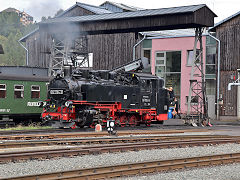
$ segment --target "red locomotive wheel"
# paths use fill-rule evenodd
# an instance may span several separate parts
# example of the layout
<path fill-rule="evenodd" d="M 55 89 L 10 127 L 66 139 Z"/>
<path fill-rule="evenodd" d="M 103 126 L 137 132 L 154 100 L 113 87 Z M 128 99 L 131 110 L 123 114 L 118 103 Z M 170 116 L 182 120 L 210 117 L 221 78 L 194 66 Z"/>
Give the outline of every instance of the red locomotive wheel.
<path fill-rule="evenodd" d="M 121 127 L 125 127 L 127 122 L 127 118 L 126 115 L 122 115 L 124 116 L 120 116 L 120 123 Z"/>
<path fill-rule="evenodd" d="M 137 124 L 137 117 L 134 115 L 133 115 L 129 117 L 129 124 L 131 127 L 135 127 Z"/>

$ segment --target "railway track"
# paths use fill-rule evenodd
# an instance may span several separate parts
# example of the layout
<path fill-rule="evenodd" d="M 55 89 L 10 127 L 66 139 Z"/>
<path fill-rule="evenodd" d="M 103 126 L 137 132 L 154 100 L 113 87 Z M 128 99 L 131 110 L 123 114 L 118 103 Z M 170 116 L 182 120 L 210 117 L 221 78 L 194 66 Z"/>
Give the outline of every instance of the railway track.
<path fill-rule="evenodd" d="M 178 169 L 192 168 L 218 165 L 234 163 L 240 163 L 240 153 L 232 153 L 230 154 L 224 154 L 208 156 L 196 157 L 179 159 L 165 160 L 152 161 L 136 163 L 123 164 L 111 166 L 96 167 L 94 168 L 81 169 L 51 173 L 24 176 L 20 177 L 16 177 L 6 178 L 4 180 L 8 179 L 17 180 L 27 179 L 29 180 L 36 179 L 40 180 L 47 179 L 89 179 L 107 179 L 115 177 L 138 175 L 149 173 L 156 173 L 165 171 L 180 170 Z"/>
<path fill-rule="evenodd" d="M 118 152 L 133 151 L 153 149 L 170 148 L 177 148 L 197 146 L 210 145 L 224 144 L 229 143 L 240 143 L 240 137 L 236 138 L 232 138 L 224 139 L 223 138 L 217 139 L 201 139 L 189 140 L 181 141 L 183 140 L 173 141 L 164 141 L 148 142 L 128 143 L 114 144 L 91 146 L 77 147 L 69 148 L 40 150 L 28 151 L 10 152 L 0 153 L 0 163 L 14 162 L 19 161 L 25 160 L 42 159 L 48 159 L 56 157 L 64 157 L 77 156 L 93 154 L 108 153 Z"/>
<path fill-rule="evenodd" d="M 43 146 L 62 145 L 77 145 L 98 144 L 104 144 L 121 143 L 142 142 L 163 141 L 190 140 L 203 139 L 201 140 L 216 139 L 226 139 L 240 138 L 240 137 L 236 136 L 235 137 L 227 136 L 200 135 L 190 136 L 191 135 L 186 136 L 180 135 L 182 136 L 150 136 L 130 137 L 126 137 L 96 138 L 90 138 L 64 139 L 60 139 L 40 140 L 29 140 L 19 141 L 21 140 L 13 141 L 4 141 L 0 142 L 0 149 L 14 148 L 33 147 Z"/>
<path fill-rule="evenodd" d="M 21 140 L 40 139 L 47 139 L 66 138 L 85 137 L 98 137 L 109 136 L 109 135 L 106 131 L 104 132 L 81 132 L 61 133 L 49 133 L 35 134 L 37 133 L 31 134 L 25 134 L 7 135 L 2 135 L 0 136 L 0 140 Z M 160 134 L 172 134 L 190 132 L 207 132 L 211 130 L 205 129 L 189 129 L 187 130 L 142 130 L 122 131 L 118 131 L 117 134 L 119 136 L 133 135 Z"/>

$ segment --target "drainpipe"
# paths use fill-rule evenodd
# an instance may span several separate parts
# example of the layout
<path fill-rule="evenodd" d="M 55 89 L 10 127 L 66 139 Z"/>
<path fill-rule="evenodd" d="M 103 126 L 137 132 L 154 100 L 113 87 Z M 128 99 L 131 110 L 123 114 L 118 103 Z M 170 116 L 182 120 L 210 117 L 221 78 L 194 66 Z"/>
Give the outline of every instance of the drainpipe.
<path fill-rule="evenodd" d="M 218 42 L 218 58 L 217 62 L 218 60 L 218 65 L 217 70 L 218 68 L 217 75 L 217 120 L 219 120 L 219 97 L 220 81 L 220 40 L 210 34 L 210 32 L 208 29 L 208 35 Z"/>
<path fill-rule="evenodd" d="M 27 67 L 29 63 L 28 58 L 28 49 L 22 44 L 20 40 L 18 40 L 19 44 L 25 49 L 26 53 L 26 65 Z"/>
<path fill-rule="evenodd" d="M 136 49 L 136 45 L 137 47 L 145 38 L 146 40 L 146 35 L 145 33 L 143 38 L 144 39 L 142 39 L 134 45 L 133 50 L 133 60 L 135 60 L 135 56 L 136 52 L 135 53 Z"/>

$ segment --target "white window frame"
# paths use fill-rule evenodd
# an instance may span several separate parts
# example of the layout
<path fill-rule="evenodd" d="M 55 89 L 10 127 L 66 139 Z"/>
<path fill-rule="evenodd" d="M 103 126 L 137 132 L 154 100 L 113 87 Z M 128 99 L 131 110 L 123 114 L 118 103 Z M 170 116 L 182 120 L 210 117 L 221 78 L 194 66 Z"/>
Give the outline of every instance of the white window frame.
<path fill-rule="evenodd" d="M 0 84 L 1 87 L 2 85 L 5 86 L 5 88 L 1 88 L 0 86 L 0 90 L 6 90 L 6 85 L 7 84 Z"/>
<path fill-rule="evenodd" d="M 155 66 L 164 66 L 165 68 L 166 64 L 166 51 L 158 51 L 156 52 L 155 53 Z M 164 62 L 164 64 L 157 64 L 157 60 L 163 60 Z M 162 57 L 157 57 L 157 54 L 160 53 L 164 54 L 164 56 Z"/>
<path fill-rule="evenodd" d="M 32 91 L 39 91 L 40 93 L 40 86 L 38 85 L 31 85 L 31 92 Z M 34 87 L 32 86 L 39 87 L 39 90 L 33 90 L 32 88 Z"/>
<path fill-rule="evenodd" d="M 5 84 L 0 84 L 1 87 L 2 85 L 6 87 L 4 88 L 0 88 L 0 91 L 6 91 L 7 89 L 7 85 Z M 7 96 L 7 94 L 6 94 L 4 98 L 8 97 Z M 2 99 L 3 99 L 3 98 L 2 97 Z"/>
<path fill-rule="evenodd" d="M 21 91 L 22 93 L 21 94 L 21 98 L 14 98 L 17 99 L 23 99 L 24 97 L 24 89 L 24 85 L 16 84 L 14 86 L 14 94 L 15 96 L 15 91 Z M 23 88 L 21 89 L 16 89 L 16 86 L 22 86 Z"/>
<path fill-rule="evenodd" d="M 31 99 L 39 99 L 40 97 L 40 89 L 41 91 L 40 85 L 31 85 Z M 32 92 L 39 92 L 39 97 L 37 98 L 32 98 Z M 33 88 L 34 86 L 40 88 L 38 90 L 34 90 Z"/>
<path fill-rule="evenodd" d="M 166 55 L 167 51 L 156 51 L 155 54 L 155 74 L 158 75 L 158 72 L 156 72 L 157 67 L 163 67 L 164 71 L 163 69 L 163 72 L 161 72 L 162 76 L 161 77 L 165 80 L 166 80 Z M 162 64 L 157 64 L 157 60 L 162 60 L 165 62 Z M 160 53 L 164 54 L 164 56 L 162 57 L 157 57 L 157 54 Z M 165 83 L 165 81 L 163 82 Z"/>

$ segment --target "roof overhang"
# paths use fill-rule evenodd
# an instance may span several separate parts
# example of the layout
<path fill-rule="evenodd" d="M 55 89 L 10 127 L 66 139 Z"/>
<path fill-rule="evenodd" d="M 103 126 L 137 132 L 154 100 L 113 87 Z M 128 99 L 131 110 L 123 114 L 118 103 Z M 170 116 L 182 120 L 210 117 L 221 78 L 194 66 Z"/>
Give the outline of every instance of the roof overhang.
<path fill-rule="evenodd" d="M 44 22 L 40 23 L 40 29 L 45 28 L 52 33 L 75 33 L 98 34 L 118 33 L 133 32 L 153 31 L 160 30 L 183 29 L 189 28 L 206 27 L 210 27 L 214 25 L 214 18 L 217 15 L 211 11 L 205 4 L 199 4 L 201 5 L 185 6 L 179 7 L 158 9 L 144 10 L 132 12 L 127 12 L 107 14 L 97 15 L 92 15 L 72 17 L 57 18 L 48 20 Z"/>
<path fill-rule="evenodd" d="M 215 24 L 213 28 L 212 26 L 209 30 L 209 31 L 214 32 L 216 32 L 216 29 L 220 26 L 226 22 L 227 22 L 236 17 L 240 15 L 240 11 L 238 11 L 238 12 L 230 16 Z"/>

